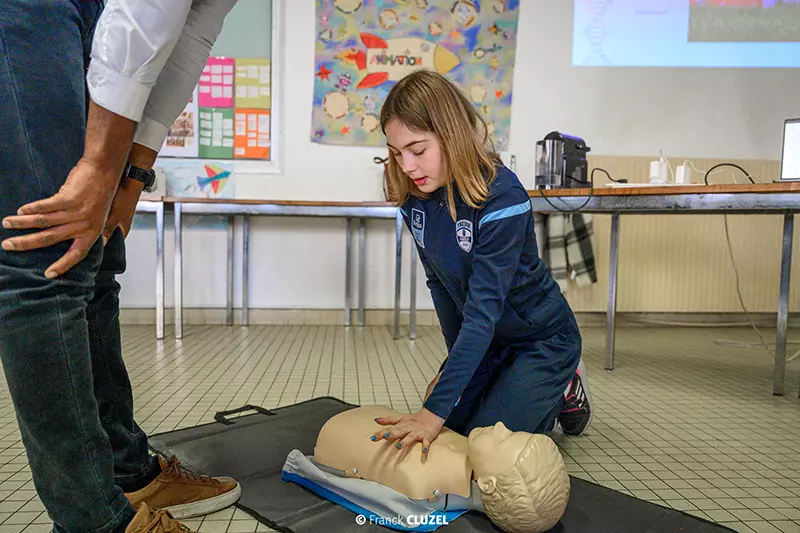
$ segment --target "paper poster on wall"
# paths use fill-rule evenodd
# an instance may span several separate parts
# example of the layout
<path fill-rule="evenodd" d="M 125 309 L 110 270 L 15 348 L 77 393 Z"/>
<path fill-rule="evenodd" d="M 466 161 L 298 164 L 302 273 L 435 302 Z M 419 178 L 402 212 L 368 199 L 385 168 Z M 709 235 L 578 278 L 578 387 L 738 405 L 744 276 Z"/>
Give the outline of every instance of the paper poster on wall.
<path fill-rule="evenodd" d="M 270 140 L 270 110 L 256 109 L 240 109 L 236 108 L 235 116 L 234 158 L 265 159 L 269 158 Z"/>
<path fill-rule="evenodd" d="M 248 108 L 269 109 L 271 105 L 271 65 L 269 59 L 249 58 L 236 58 L 235 107 L 240 108 Z"/>
<path fill-rule="evenodd" d="M 233 107 L 234 103 L 234 77 L 235 59 L 224 57 L 209 57 L 206 65 L 203 70 L 198 84 L 199 88 L 199 105 L 202 107 Z"/>
<path fill-rule="evenodd" d="M 168 159 L 158 161 L 157 166 L 162 168 L 166 175 L 166 182 L 167 196 L 190 198 L 214 198 L 233 199 L 235 192 L 235 176 L 233 164 L 229 162 Z"/>
<path fill-rule="evenodd" d="M 415 0 L 392 2 L 377 0 L 316 0 L 316 53 L 314 69 L 315 79 L 311 138 L 315 143 L 378 146 L 385 144 L 379 125 L 380 108 L 392 85 L 410 72 L 422 68 L 432 69 L 446 76 L 463 91 L 488 123 L 496 149 L 502 151 L 507 149 L 510 124 L 513 79 L 518 21 L 519 0 Z"/>
<path fill-rule="evenodd" d="M 233 159 L 234 151 L 234 108 L 200 108 L 199 113 L 199 157 L 206 159 Z"/>
<path fill-rule="evenodd" d="M 196 86 L 194 91 L 184 110 L 168 130 L 167 136 L 158 155 L 169 157 L 179 157 L 198 158 L 198 123 L 199 119 L 198 110 L 198 91 Z"/>

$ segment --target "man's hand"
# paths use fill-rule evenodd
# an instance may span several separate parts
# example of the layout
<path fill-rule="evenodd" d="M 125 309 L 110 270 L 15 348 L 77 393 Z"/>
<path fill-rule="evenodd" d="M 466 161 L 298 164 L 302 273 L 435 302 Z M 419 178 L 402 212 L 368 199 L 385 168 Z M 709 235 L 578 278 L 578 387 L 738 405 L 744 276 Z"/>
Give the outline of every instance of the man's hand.
<path fill-rule="evenodd" d="M 90 101 L 86 132 L 84 155 L 72 170 L 58 193 L 49 198 L 30 203 L 19 208 L 17 215 L 3 219 L 3 227 L 10 229 L 38 229 L 42 231 L 8 239 L 2 242 L 2 249 L 14 251 L 25 251 L 52 246 L 67 240 L 73 240 L 72 245 L 64 256 L 48 267 L 44 275 L 50 279 L 62 275 L 84 259 L 104 228 L 111 204 L 119 185 L 122 172 L 132 143 L 136 122 L 112 112 Z"/>
<path fill-rule="evenodd" d="M 387 440 L 400 440 L 396 445 L 398 449 L 408 448 L 416 442 L 421 441 L 423 445 L 423 457 L 427 456 L 432 442 L 437 438 L 444 424 L 445 420 L 424 408 L 417 413 L 391 417 L 378 418 L 375 420 L 378 424 L 392 426 L 376 433 L 370 439 L 374 441 Z"/>
<path fill-rule="evenodd" d="M 91 246 L 95 243 L 103 229 L 120 176 L 109 175 L 108 167 L 96 164 L 84 158 L 80 160 L 70 173 L 65 183 L 54 196 L 22 206 L 18 211 L 18 215 L 6 217 L 3 221 L 3 227 L 7 229 L 39 229 L 43 231 L 7 239 L 1 243 L 3 249 L 13 251 L 25 251 L 52 246 L 65 240 L 74 240 L 67 253 L 49 267 L 45 273 L 46 277 L 53 278 L 62 275 L 86 257 Z"/>
<path fill-rule="evenodd" d="M 127 237 L 135 214 L 136 206 L 144 187 L 144 183 L 133 179 L 123 178 L 114 197 L 108 218 L 103 231 L 104 242 L 108 241 L 118 226 L 122 230 L 123 237 Z M 156 160 L 158 153 L 155 151 L 137 143 L 133 143 L 129 155 L 129 163 L 136 167 L 147 170 L 151 170 Z"/>
<path fill-rule="evenodd" d="M 109 213 L 102 233 L 104 242 L 105 243 L 110 239 L 115 230 L 119 227 L 122 231 L 123 237 L 127 237 L 135 214 L 136 207 L 142 191 L 144 187 L 143 183 L 137 180 L 123 178 L 113 199 Z"/>

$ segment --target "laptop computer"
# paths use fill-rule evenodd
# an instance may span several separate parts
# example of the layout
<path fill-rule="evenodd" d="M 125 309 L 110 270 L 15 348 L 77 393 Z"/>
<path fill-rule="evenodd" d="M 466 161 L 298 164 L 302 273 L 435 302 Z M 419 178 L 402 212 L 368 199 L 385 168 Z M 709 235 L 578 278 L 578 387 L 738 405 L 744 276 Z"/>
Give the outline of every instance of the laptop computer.
<path fill-rule="evenodd" d="M 800 117 L 793 119 L 787 119 L 784 124 L 783 139 L 780 173 L 780 179 L 774 181 L 778 183 L 787 182 L 800 181 Z"/>

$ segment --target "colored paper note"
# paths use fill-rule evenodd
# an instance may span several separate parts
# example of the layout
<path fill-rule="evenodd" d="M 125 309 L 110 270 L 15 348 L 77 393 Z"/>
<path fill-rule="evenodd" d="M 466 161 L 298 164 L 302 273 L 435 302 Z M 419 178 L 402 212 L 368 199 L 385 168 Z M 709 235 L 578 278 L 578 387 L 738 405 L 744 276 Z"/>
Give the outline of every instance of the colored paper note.
<path fill-rule="evenodd" d="M 199 88 L 199 105 L 202 107 L 233 107 L 234 103 L 234 81 L 235 59 L 226 57 L 210 57 L 201 75 L 198 86 Z"/>
<path fill-rule="evenodd" d="M 167 157 L 176 157 L 197 158 L 199 153 L 198 134 L 198 124 L 199 120 L 198 109 L 198 89 L 196 86 L 194 91 L 184 110 L 169 129 L 161 150 L 160 149 L 159 155 Z"/>
<path fill-rule="evenodd" d="M 271 63 L 269 59 L 251 58 L 236 58 L 235 103 L 236 108 L 267 109 L 271 108 Z"/>
<path fill-rule="evenodd" d="M 213 159 L 232 159 L 234 154 L 234 110 L 230 108 L 205 108 L 201 107 L 199 113 L 199 157 Z"/>
<path fill-rule="evenodd" d="M 269 159 L 270 145 L 270 111 L 261 109 L 240 109 L 236 108 L 235 116 L 234 157 L 248 159 Z"/>

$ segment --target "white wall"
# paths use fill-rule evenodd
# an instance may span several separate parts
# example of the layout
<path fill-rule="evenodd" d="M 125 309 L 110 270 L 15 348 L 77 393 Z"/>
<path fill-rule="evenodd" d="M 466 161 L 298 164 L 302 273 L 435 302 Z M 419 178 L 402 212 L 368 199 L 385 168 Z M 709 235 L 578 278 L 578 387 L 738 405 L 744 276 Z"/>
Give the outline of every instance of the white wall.
<path fill-rule="evenodd" d="M 509 153 L 516 155 L 518 173 L 524 184 L 532 187 L 534 143 L 550 131 L 559 130 L 583 137 L 596 155 L 654 156 L 662 149 L 667 156 L 745 159 L 779 159 L 782 120 L 800 113 L 800 70 L 754 69 L 668 69 L 571 67 L 572 0 L 521 0 Z M 280 51 L 284 69 L 283 89 L 283 174 L 238 177 L 236 197 L 250 198 L 313 200 L 377 200 L 381 198 L 381 172 L 371 158 L 386 155 L 382 149 L 317 145 L 310 142 L 315 37 L 314 0 L 283 0 L 285 46 Z M 252 221 L 250 306 L 264 308 L 339 308 L 344 303 L 344 220 L 271 218 Z M 225 231 L 192 229 L 184 232 L 184 305 L 188 307 L 221 307 L 225 305 Z M 389 308 L 393 305 L 394 241 L 392 222 L 368 222 L 366 303 L 368 308 Z M 154 303 L 155 238 L 151 229 L 137 229 L 128 238 L 129 271 L 122 278 L 122 307 L 152 307 Z M 171 304 L 172 233 L 167 232 L 167 303 Z M 240 232 L 237 228 L 235 304 L 239 305 Z M 408 240 L 405 247 L 403 304 L 408 305 Z M 421 278 L 417 294 L 419 308 L 432 308 Z"/>

